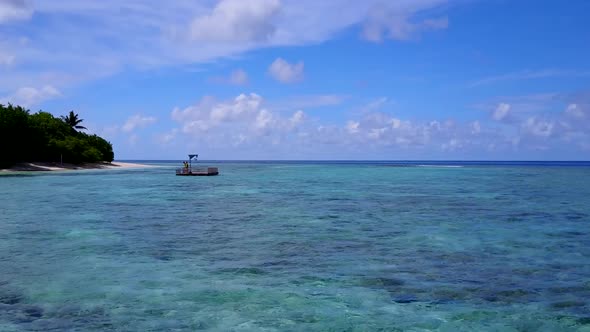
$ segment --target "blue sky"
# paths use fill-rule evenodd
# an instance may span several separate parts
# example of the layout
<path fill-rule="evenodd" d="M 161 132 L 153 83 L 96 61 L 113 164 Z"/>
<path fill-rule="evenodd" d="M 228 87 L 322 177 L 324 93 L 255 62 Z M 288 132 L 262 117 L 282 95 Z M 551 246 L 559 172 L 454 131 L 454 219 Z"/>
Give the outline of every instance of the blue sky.
<path fill-rule="evenodd" d="M 181 159 L 188 153 L 199 153 L 203 159 L 383 159 L 590 160 L 590 24 L 587 20 L 589 1 L 419 0 L 408 1 L 288 0 L 155 1 L 0 0 L 0 103 L 12 103 L 61 115 L 73 110 L 81 115 L 90 132 L 99 134 L 113 143 L 117 159 Z"/>

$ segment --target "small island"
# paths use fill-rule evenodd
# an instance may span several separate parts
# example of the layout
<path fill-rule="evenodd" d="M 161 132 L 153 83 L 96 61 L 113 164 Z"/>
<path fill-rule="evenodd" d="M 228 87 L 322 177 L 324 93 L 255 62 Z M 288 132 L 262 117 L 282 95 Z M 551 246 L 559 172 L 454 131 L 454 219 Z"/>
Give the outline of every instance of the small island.
<path fill-rule="evenodd" d="M 50 113 L 41 111 L 33 113 L 21 106 L 5 105 L 0 104 L 0 169 L 12 169 L 29 171 L 38 170 L 72 169 L 89 168 L 110 168 L 114 159 L 112 144 L 101 137 L 84 133 L 85 127 L 80 124 L 84 121 L 78 115 L 72 111 L 67 115 L 56 118 Z"/>

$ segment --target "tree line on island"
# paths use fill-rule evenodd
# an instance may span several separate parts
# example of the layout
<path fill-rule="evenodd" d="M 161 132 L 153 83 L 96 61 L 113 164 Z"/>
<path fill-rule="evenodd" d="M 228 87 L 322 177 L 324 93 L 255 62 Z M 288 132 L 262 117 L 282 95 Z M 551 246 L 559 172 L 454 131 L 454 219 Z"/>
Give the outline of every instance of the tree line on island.
<path fill-rule="evenodd" d="M 22 107 L 9 104 L 5 106 L 0 103 L 0 168 L 8 168 L 19 162 L 61 162 L 75 164 L 98 162 L 110 162 L 114 160 L 114 155 L 111 143 L 96 135 L 89 135 L 80 131 L 86 129 L 81 124 L 83 120 L 71 110 L 68 115 L 57 118 L 50 113 L 41 111 L 31 114 L 29 110 Z"/>

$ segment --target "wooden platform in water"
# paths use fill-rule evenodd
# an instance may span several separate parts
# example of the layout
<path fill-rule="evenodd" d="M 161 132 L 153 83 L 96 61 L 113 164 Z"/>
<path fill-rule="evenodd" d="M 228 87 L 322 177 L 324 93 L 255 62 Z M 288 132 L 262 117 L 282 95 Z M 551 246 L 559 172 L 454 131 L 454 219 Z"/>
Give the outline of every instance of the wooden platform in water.
<path fill-rule="evenodd" d="M 189 168 L 180 168 L 176 170 L 176 175 L 179 176 L 214 176 L 219 174 L 218 169 L 217 167 L 208 167 L 206 168 L 193 169 Z"/>
<path fill-rule="evenodd" d="M 220 174 L 218 173 L 197 172 L 191 172 L 189 173 L 185 173 L 175 174 L 178 176 L 214 176 Z"/>

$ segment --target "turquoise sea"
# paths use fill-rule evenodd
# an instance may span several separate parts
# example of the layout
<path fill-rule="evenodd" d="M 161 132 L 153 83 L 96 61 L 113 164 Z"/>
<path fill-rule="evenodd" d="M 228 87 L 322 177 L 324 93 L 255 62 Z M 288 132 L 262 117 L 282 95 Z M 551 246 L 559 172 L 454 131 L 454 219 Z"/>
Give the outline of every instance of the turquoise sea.
<path fill-rule="evenodd" d="M 176 177 L 173 170 L 182 162 L 154 162 L 159 168 L 82 171 L 0 177 L 0 331 L 502 331 L 590 331 L 590 163 L 464 162 L 215 162 L 221 173 L 215 177 Z"/>

